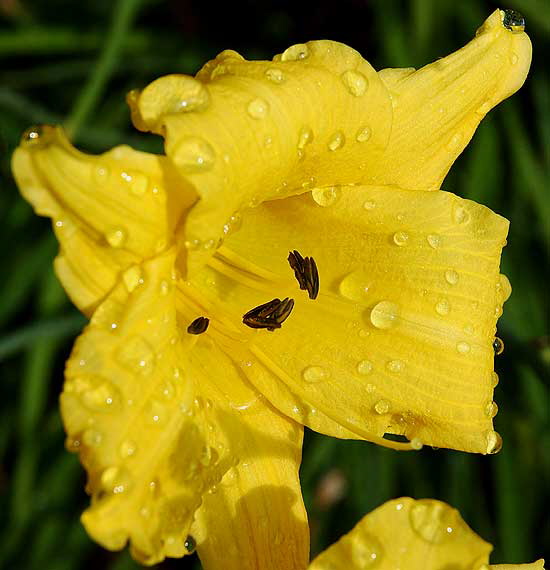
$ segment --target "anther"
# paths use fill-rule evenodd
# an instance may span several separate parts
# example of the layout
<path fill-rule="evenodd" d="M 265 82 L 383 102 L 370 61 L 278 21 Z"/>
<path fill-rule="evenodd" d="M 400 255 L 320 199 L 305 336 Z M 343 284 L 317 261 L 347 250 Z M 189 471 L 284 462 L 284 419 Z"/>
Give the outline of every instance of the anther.
<path fill-rule="evenodd" d="M 312 257 L 302 257 L 298 251 L 295 250 L 289 253 L 288 260 L 290 266 L 293 270 L 301 290 L 307 290 L 310 299 L 316 299 L 319 291 L 319 276 L 316 264 Z"/>
<path fill-rule="evenodd" d="M 187 328 L 187 333 L 196 335 L 204 333 L 207 329 L 209 325 L 209 319 L 201 316 L 195 319 Z"/>
<path fill-rule="evenodd" d="M 251 328 L 255 328 L 260 329 L 265 328 L 270 331 L 280 328 L 282 324 L 288 317 L 293 309 L 294 303 L 293 299 L 286 298 L 282 301 L 277 298 L 248 311 L 243 317 L 243 323 Z"/>

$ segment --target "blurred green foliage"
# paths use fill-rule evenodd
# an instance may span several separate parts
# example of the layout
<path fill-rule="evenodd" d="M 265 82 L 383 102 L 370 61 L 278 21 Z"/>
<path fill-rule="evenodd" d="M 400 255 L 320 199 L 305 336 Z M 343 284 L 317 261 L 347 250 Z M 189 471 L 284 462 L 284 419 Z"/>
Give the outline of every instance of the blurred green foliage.
<path fill-rule="evenodd" d="M 107 553 L 89 540 L 78 520 L 88 500 L 83 490 L 84 475 L 76 457 L 63 450 L 64 435 L 57 407 L 65 360 L 84 319 L 69 303 L 51 271 L 56 245 L 47 221 L 36 216 L 18 194 L 10 174 L 10 156 L 23 130 L 31 124 L 65 122 L 79 145 L 89 151 L 100 151 L 123 141 L 143 150 L 161 151 L 159 140 L 131 131 L 124 95 L 130 89 L 169 72 L 195 73 L 201 64 L 225 48 L 238 49 L 248 58 L 268 58 L 296 42 L 328 37 L 356 47 L 376 67 L 419 66 L 461 47 L 497 5 L 484 0 L 386 0 L 300 3 L 272 0 L 257 3 L 246 1 L 212 5 L 195 0 L 80 0 L 0 0 L 0 230 L 4 276 L 0 283 L 0 567 L 51 570 L 98 568 L 125 570 L 137 567 L 126 553 Z M 495 545 L 492 562 L 519 562 L 550 554 L 550 475 L 548 294 L 550 230 L 550 82 L 548 73 L 550 6 L 546 0 L 510 0 L 509 6 L 524 13 L 534 46 L 533 68 L 523 91 L 490 113 L 444 183 L 444 188 L 489 206 L 512 221 L 508 243 L 502 266 L 515 288 L 498 328 L 507 348 L 496 364 L 501 379 L 495 397 L 501 407 L 495 423 L 506 444 L 498 456 L 482 457 L 444 450 L 398 453 L 368 443 L 339 441 L 307 433 L 302 470 L 303 491 L 310 515 L 313 554 L 350 529 L 362 515 L 386 500 L 403 495 L 438 498 L 453 504 L 476 531 Z M 166 561 L 160 567 L 200 568 L 195 556 L 181 561 Z M 327 489 L 336 482 L 342 493 L 327 497 Z"/>

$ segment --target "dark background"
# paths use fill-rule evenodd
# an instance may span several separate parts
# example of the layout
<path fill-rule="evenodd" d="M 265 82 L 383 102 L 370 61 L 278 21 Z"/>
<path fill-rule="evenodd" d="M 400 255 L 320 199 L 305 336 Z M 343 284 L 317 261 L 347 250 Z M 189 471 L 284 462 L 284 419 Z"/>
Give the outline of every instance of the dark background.
<path fill-rule="evenodd" d="M 550 3 L 546 0 L 510 0 L 506 7 L 482 0 L 247 1 L 221 2 L 153 0 L 82 1 L 66 0 L 0 0 L 0 240 L 2 268 L 0 287 L 0 567 L 51 570 L 88 569 L 128 570 L 137 567 L 126 553 L 107 553 L 89 540 L 79 522 L 79 513 L 85 508 L 84 475 L 76 457 L 63 450 L 64 436 L 57 408 L 65 359 L 84 320 L 66 299 L 50 268 L 57 248 L 48 221 L 37 217 L 19 196 L 9 171 L 9 160 L 23 130 L 33 123 L 67 122 L 76 134 L 76 144 L 94 153 L 124 142 L 142 149 L 161 152 L 160 140 L 133 131 L 123 94 L 167 72 L 192 73 L 223 49 L 236 49 L 248 59 L 269 58 L 294 43 L 324 38 L 342 41 L 359 50 L 376 68 L 420 66 L 463 46 L 496 7 L 519 9 L 525 16 L 534 47 L 533 67 L 522 91 L 490 113 L 444 183 L 444 189 L 481 202 L 511 220 L 510 236 L 503 257 L 503 270 L 510 278 L 514 291 L 498 327 L 507 349 L 495 364 L 501 380 L 494 394 L 500 408 L 494 424 L 505 440 L 501 454 L 485 457 L 444 450 L 398 453 L 363 442 L 346 442 L 307 433 L 302 470 L 303 491 L 310 516 L 313 555 L 334 541 L 368 511 L 391 498 L 405 495 L 443 499 L 458 508 L 473 529 L 496 546 L 491 562 L 527 562 L 544 555 L 550 559 L 550 516 L 549 344 L 550 148 L 550 79 L 548 73 L 550 26 Z M 195 556 L 163 563 L 160 568 L 200 568 Z"/>

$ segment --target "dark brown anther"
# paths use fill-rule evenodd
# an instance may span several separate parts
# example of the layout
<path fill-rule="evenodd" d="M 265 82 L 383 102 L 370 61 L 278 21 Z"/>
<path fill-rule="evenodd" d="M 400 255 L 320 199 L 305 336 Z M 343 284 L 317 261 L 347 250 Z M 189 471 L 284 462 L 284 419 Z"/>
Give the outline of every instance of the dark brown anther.
<path fill-rule="evenodd" d="M 312 257 L 302 257 L 298 251 L 295 250 L 289 253 L 288 260 L 291 267 L 294 271 L 295 276 L 299 284 L 301 290 L 307 290 L 310 299 L 316 299 L 319 291 L 319 276 L 316 264 Z"/>
<path fill-rule="evenodd" d="M 193 321 L 187 328 L 187 333 L 196 335 L 204 333 L 207 329 L 209 325 L 209 319 L 205 317 L 199 317 Z"/>
<path fill-rule="evenodd" d="M 276 298 L 249 311 L 243 316 L 243 323 L 251 328 L 256 328 L 258 329 L 265 328 L 270 331 L 280 328 L 282 324 L 288 317 L 293 309 L 294 303 L 293 299 L 286 298 L 282 301 Z"/>

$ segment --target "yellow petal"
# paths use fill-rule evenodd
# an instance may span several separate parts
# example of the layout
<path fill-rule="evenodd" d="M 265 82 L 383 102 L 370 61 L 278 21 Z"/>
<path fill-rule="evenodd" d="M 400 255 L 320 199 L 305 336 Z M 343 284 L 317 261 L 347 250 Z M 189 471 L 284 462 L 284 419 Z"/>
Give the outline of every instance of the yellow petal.
<path fill-rule="evenodd" d="M 378 570 L 393 570 L 400 567 L 409 570 L 439 570 L 443 568 L 454 568 L 458 562 L 460 568 L 480 568 L 487 560 L 492 547 L 475 534 L 464 522 L 457 510 L 440 501 L 429 499 L 416 500 L 409 498 L 401 498 L 387 502 L 367 515 L 347 534 L 317 557 L 309 566 L 309 570 L 360 570 L 372 567 Z"/>
<path fill-rule="evenodd" d="M 397 70 L 392 69 L 382 70 L 379 74 L 391 94 L 393 109 L 393 126 L 389 144 L 376 166 L 376 174 L 389 183 L 408 188 L 437 189 L 453 163 L 471 139 L 479 123 L 492 108 L 519 89 L 525 80 L 531 61 L 531 44 L 528 36 L 522 31 L 511 31 L 503 25 L 504 10 L 496 10 L 477 32 L 476 37 L 462 49 L 413 73 L 411 69 Z"/>
<path fill-rule="evenodd" d="M 133 150 L 124 145 L 98 156 L 85 155 L 72 147 L 61 129 L 45 126 L 29 130 L 13 157 L 13 172 L 22 194 L 33 206 L 38 214 L 52 218 L 54 230 L 60 243 L 60 252 L 55 264 L 57 274 L 74 303 L 87 314 L 91 313 L 99 301 L 112 289 L 121 271 L 167 247 L 167 238 L 187 199 L 187 206 L 191 199 L 182 184 L 177 203 L 168 202 L 164 187 L 175 184 L 176 176 L 167 159 Z"/>
<path fill-rule="evenodd" d="M 393 188 L 356 186 L 326 190 L 258 206 L 244 218 L 242 228 L 230 237 L 192 282 L 211 306 L 210 310 L 227 321 L 227 352 L 252 365 L 242 369 L 252 383 L 281 411 L 315 430 L 340 437 L 357 437 L 399 448 L 418 448 L 423 444 L 491 454 L 500 448 L 500 436 L 493 431 L 492 420 L 497 408 L 492 401 L 494 381 L 492 345 L 496 321 L 509 290 L 509 282 L 499 275 L 500 256 L 509 222 L 484 207 L 444 192 L 426 192 Z M 271 299 L 294 297 L 294 309 L 279 331 L 252 330 L 241 323 L 243 313 Z M 321 282 L 319 297 L 313 301 L 300 289 L 286 258 L 293 249 L 316 260 Z M 384 434 L 404 434 L 411 443 L 394 443 L 383 438 Z"/>
<path fill-rule="evenodd" d="M 211 421 L 224 435 L 233 455 L 239 460 L 226 474 L 219 485 L 204 496 L 203 502 L 190 532 L 196 540 L 198 553 L 204 570 L 303 570 L 309 561 L 309 530 L 298 477 L 302 440 L 302 427 L 277 412 L 260 394 L 243 383 L 240 368 L 235 366 L 231 358 L 207 343 L 197 343 L 190 355 L 192 369 L 199 374 L 202 393 L 213 402 Z M 217 338 L 217 331 L 212 330 L 212 337 Z M 212 322 L 210 332 L 217 324 Z"/>
<path fill-rule="evenodd" d="M 181 556 L 186 553 L 184 543 L 202 494 L 218 482 L 231 464 L 231 458 L 218 445 L 221 441 L 219 430 L 208 423 L 208 410 L 199 394 L 198 380 L 190 367 L 186 366 L 185 356 L 189 341 L 178 337 L 174 279 L 171 275 L 175 254 L 173 250 L 133 268 L 132 274 L 119 283 L 95 312 L 89 325 L 78 340 L 66 368 L 66 380 L 61 400 L 62 416 L 68 436 L 67 448 L 78 452 L 88 472 L 87 490 L 92 496 L 92 505 L 81 518 L 91 537 L 108 549 L 120 549 L 130 540 L 134 557 L 142 563 L 153 564 L 167 556 Z"/>
<path fill-rule="evenodd" d="M 489 565 L 489 569 L 494 570 L 544 570 L 544 559 L 540 559 L 530 564 L 507 564 Z"/>
<path fill-rule="evenodd" d="M 476 38 L 460 51 L 413 74 L 406 70 L 378 73 L 353 49 L 330 40 L 294 45 L 272 61 L 248 62 L 235 52 L 226 50 L 202 69 L 195 78 L 171 75 L 157 80 L 140 92 L 132 92 L 129 98 L 135 125 L 166 137 L 166 153 L 201 197 L 181 228 L 181 239 L 190 249 L 190 267 L 193 272 L 210 254 L 229 225 L 230 215 L 266 200 L 299 194 L 310 188 L 354 183 L 371 184 L 396 184 L 405 187 L 436 189 L 487 110 L 521 86 L 530 63 L 530 43 L 525 33 L 508 31 L 502 24 L 500 11 L 493 13 Z"/>

